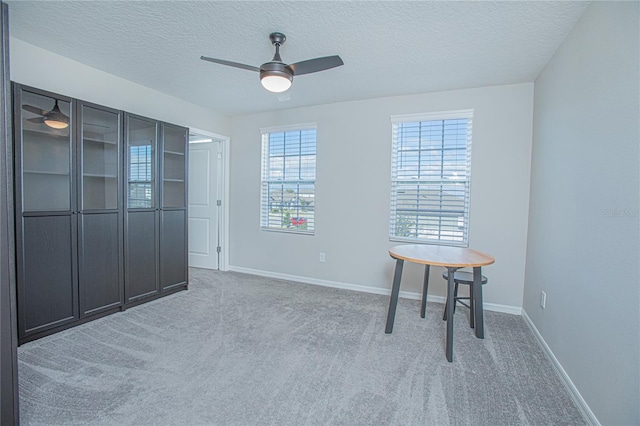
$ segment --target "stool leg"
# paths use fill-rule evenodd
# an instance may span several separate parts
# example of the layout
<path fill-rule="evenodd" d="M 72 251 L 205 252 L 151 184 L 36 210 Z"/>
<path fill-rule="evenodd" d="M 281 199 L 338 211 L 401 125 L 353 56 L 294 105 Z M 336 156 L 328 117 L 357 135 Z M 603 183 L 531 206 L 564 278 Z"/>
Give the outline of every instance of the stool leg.
<path fill-rule="evenodd" d="M 454 282 L 454 305 L 453 303 L 454 309 L 454 314 L 455 312 L 455 307 L 457 303 L 457 300 L 456 300 L 458 292 L 458 283 L 456 282 Z M 443 317 L 443 321 L 446 320 L 448 305 L 448 301 L 449 300 L 445 299 L 445 307 Z"/>
<path fill-rule="evenodd" d="M 429 279 L 430 265 L 425 265 L 424 279 L 423 284 L 423 288 L 421 304 L 421 318 L 425 318 L 426 310 L 427 295 Z"/>
<path fill-rule="evenodd" d="M 469 301 L 470 311 L 470 328 L 474 328 L 475 320 L 474 321 L 475 301 L 473 295 L 473 283 L 470 287 L 469 292 L 470 297 Z"/>
<path fill-rule="evenodd" d="M 455 315 L 456 306 L 458 302 L 458 282 L 455 281 L 455 278 L 454 281 L 454 294 L 453 311 Z"/>
<path fill-rule="evenodd" d="M 448 301 L 449 300 L 445 299 L 445 307 L 443 317 L 443 321 L 447 320 L 446 319 L 448 307 Z"/>

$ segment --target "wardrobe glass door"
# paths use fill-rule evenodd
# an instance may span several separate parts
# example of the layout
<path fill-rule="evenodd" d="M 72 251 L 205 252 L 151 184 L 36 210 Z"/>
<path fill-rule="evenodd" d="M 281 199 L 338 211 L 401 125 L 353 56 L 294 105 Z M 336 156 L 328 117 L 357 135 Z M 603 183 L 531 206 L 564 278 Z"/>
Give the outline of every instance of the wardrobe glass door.
<path fill-rule="evenodd" d="M 157 125 L 157 123 L 130 117 L 128 123 L 128 142 L 127 146 L 128 152 L 127 158 L 128 162 L 127 167 L 128 172 L 127 205 L 128 209 L 150 209 L 156 206 L 155 184 L 156 180 Z"/>
<path fill-rule="evenodd" d="M 114 210 L 118 208 L 118 196 L 120 121 L 119 114 L 82 105 L 82 210 Z"/>
<path fill-rule="evenodd" d="M 122 210 L 122 181 L 120 177 L 122 173 L 122 143 L 121 126 L 123 114 L 119 111 L 79 101 L 75 104 L 79 115 L 78 144 L 80 148 L 79 159 L 80 180 L 79 195 L 80 214 L 78 218 L 78 266 L 80 319 L 121 307 L 123 300 L 123 250 L 121 233 L 123 233 Z"/>
<path fill-rule="evenodd" d="M 163 193 L 162 208 L 182 208 L 186 207 L 186 192 L 185 188 L 186 174 L 186 133 L 185 128 L 163 125 Z"/>
<path fill-rule="evenodd" d="M 24 212 L 49 211 L 70 211 L 72 204 L 72 177 L 71 173 L 72 155 L 72 145 L 70 119 L 71 115 L 70 103 L 50 97 L 22 90 L 21 101 L 22 161 L 21 165 L 22 177 L 22 204 Z"/>
<path fill-rule="evenodd" d="M 16 84 L 14 86 L 14 119 L 16 154 L 15 170 L 16 174 L 16 284 L 18 312 L 18 339 L 22 343 L 41 333 L 72 323 L 78 319 L 77 247 L 76 242 L 77 223 L 76 170 L 75 166 L 76 150 L 74 120 L 74 104 L 70 98 Z"/>

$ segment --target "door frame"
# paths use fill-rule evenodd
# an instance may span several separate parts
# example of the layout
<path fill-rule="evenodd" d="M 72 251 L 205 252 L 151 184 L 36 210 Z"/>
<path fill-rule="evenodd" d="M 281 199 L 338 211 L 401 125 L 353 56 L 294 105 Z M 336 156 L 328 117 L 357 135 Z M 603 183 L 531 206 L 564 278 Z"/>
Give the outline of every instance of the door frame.
<path fill-rule="evenodd" d="M 219 194 L 222 205 L 218 215 L 219 238 L 221 250 L 218 265 L 221 271 L 229 271 L 229 229 L 228 225 L 229 211 L 229 153 L 230 137 L 208 131 L 190 127 L 189 134 L 195 134 L 212 139 L 210 142 L 220 142 L 222 158 L 219 187 L 222 193 Z M 189 145 L 194 144 L 206 142 L 189 142 Z"/>
<path fill-rule="evenodd" d="M 0 132 L 0 266 L 0 394 L 2 395 L 0 407 L 0 423 L 4 425 L 19 425 L 19 396 L 18 383 L 16 294 L 14 212 L 13 179 L 13 153 L 12 110 L 10 86 L 9 23 L 9 9 L 6 3 L 0 1 L 0 64 L 1 68 L 0 77 L 0 121 L 2 125 Z"/>

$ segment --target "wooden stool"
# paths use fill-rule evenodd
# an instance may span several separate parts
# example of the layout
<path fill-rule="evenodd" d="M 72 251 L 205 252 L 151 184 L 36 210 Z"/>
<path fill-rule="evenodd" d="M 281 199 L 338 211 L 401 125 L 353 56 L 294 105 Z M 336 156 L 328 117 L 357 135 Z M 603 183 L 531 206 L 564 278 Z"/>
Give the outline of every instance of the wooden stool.
<path fill-rule="evenodd" d="M 473 273 L 464 271 L 456 271 L 454 274 L 454 304 L 453 309 L 455 314 L 455 308 L 458 302 L 470 309 L 470 327 L 474 329 L 474 314 L 473 291 Z M 458 297 L 458 284 L 469 285 L 469 297 Z M 445 321 L 447 315 L 448 303 L 445 303 L 445 308 L 443 318 Z M 448 279 L 448 270 L 445 269 L 445 271 L 442 275 L 446 282 Z M 481 281 L 482 285 L 486 284 L 489 280 L 483 275 Z M 463 300 L 469 300 L 469 304 L 462 301 Z"/>

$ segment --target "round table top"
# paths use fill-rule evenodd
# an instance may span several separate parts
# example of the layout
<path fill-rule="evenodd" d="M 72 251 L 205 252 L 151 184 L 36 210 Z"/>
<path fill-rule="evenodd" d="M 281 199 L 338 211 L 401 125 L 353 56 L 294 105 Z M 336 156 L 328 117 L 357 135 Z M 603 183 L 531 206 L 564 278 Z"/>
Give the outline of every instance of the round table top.
<path fill-rule="evenodd" d="M 414 244 L 393 246 L 389 251 L 391 257 L 417 263 L 438 266 L 461 268 L 468 267 L 478 267 L 493 264 L 495 261 L 494 257 L 476 250 L 460 247 L 436 245 Z"/>

